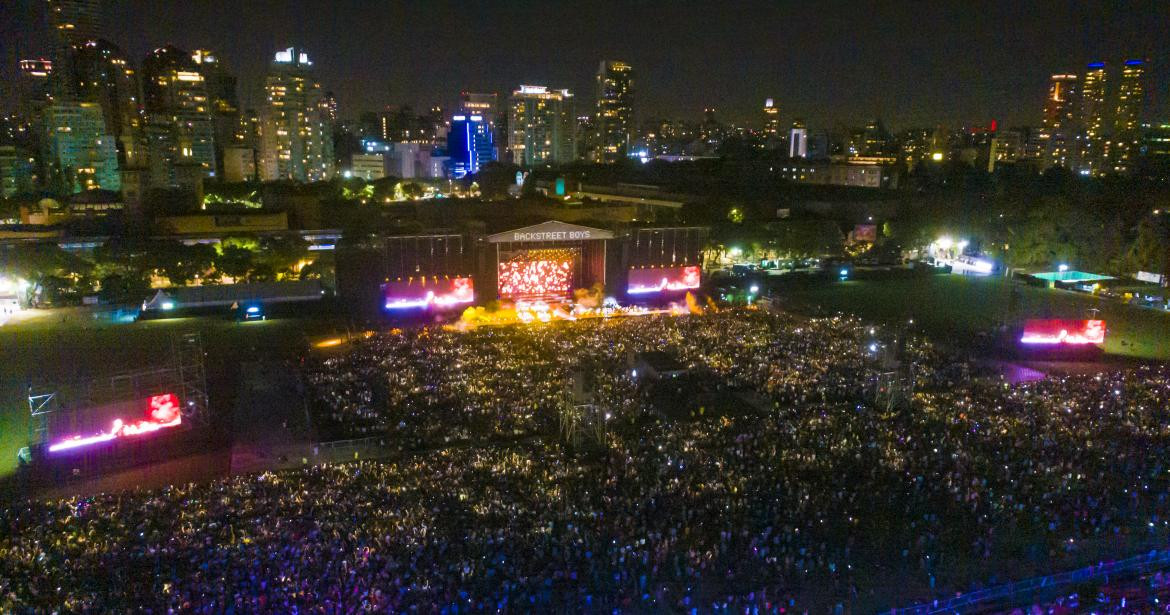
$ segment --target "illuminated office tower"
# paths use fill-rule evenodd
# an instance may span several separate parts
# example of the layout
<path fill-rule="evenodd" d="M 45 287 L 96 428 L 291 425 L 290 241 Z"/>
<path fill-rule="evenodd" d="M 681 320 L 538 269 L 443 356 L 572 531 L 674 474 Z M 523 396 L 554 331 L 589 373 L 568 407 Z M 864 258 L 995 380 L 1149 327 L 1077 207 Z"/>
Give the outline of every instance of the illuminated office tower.
<path fill-rule="evenodd" d="M 573 94 L 567 89 L 554 90 L 544 86 L 522 85 L 512 93 L 509 103 L 508 132 L 508 144 L 513 163 L 525 167 L 549 164 L 562 164 L 575 160 L 575 146 L 574 137 L 576 122 L 573 110 Z"/>
<path fill-rule="evenodd" d="M 601 61 L 596 77 L 597 101 L 596 123 L 595 128 L 597 136 L 594 161 L 610 163 L 626 158 L 632 138 L 634 93 L 633 72 L 631 65 L 618 61 Z"/>
<path fill-rule="evenodd" d="M 139 112 L 139 87 L 136 73 L 130 66 L 124 53 L 114 44 L 103 39 L 85 41 L 75 52 L 74 73 L 76 80 L 76 90 L 79 101 L 100 104 L 107 134 L 112 135 L 116 141 L 120 163 L 127 163 L 142 154 L 142 119 Z"/>
<path fill-rule="evenodd" d="M 478 173 L 482 165 L 494 160 L 496 155 L 492 132 L 489 125 L 481 115 L 453 115 L 447 137 L 447 147 L 450 158 L 452 176 L 458 179 L 470 174 Z"/>
<path fill-rule="evenodd" d="M 458 113 L 465 115 L 478 115 L 492 129 L 496 128 L 498 104 L 498 95 L 494 93 L 480 93 L 464 91 L 460 94 Z"/>
<path fill-rule="evenodd" d="M 1141 138 L 1140 124 L 1144 107 L 1145 91 L 1144 79 L 1148 61 L 1140 59 L 1129 59 L 1124 62 L 1117 88 L 1117 97 L 1113 120 L 1113 128 L 1107 149 L 1107 157 L 1110 170 L 1114 172 L 1125 172 L 1129 170 L 1139 153 Z"/>
<path fill-rule="evenodd" d="M 326 180 L 333 176 L 333 159 L 332 136 L 328 128 L 329 107 L 314 73 L 308 54 L 302 49 L 291 47 L 276 53 L 265 83 L 265 104 L 261 112 L 260 133 L 260 175 L 263 180 L 289 179 L 307 182 Z"/>
<path fill-rule="evenodd" d="M 1079 173 L 1086 175 L 1096 175 L 1102 171 L 1103 159 L 1105 148 L 1105 138 L 1108 128 L 1105 122 L 1107 107 L 1106 98 L 1107 90 L 1106 65 L 1102 62 L 1093 62 L 1088 65 L 1081 84 L 1081 107 L 1080 112 L 1081 132 L 1079 136 Z"/>
<path fill-rule="evenodd" d="M 44 160 L 49 170 L 50 183 L 62 191 L 73 193 L 94 189 L 120 191 L 121 185 L 115 142 L 112 136 L 106 133 L 101 106 L 95 103 L 53 103 L 43 110 L 43 135 Z"/>
<path fill-rule="evenodd" d="M 479 116 L 483 118 L 483 123 L 488 125 L 493 143 L 499 143 L 503 140 L 504 126 L 508 122 L 501 122 L 500 111 L 500 97 L 494 92 L 476 92 L 462 91 L 459 95 L 459 108 L 456 112 L 464 116 Z M 496 150 L 496 156 L 493 160 L 500 158 L 500 151 Z"/>
<path fill-rule="evenodd" d="M 153 50 L 144 60 L 141 72 L 145 121 L 144 129 L 151 184 L 157 186 L 174 185 L 180 181 L 175 171 L 180 165 L 185 169 L 198 164 L 205 176 L 214 176 L 216 168 L 214 133 L 210 99 L 205 78 L 189 53 L 171 46 Z"/>
<path fill-rule="evenodd" d="M 764 115 L 764 129 L 765 137 L 771 140 L 779 137 L 779 109 L 775 106 L 773 98 L 767 98 L 763 109 Z"/>
<path fill-rule="evenodd" d="M 1042 124 L 1044 144 L 1043 163 L 1044 168 L 1056 166 L 1069 167 L 1076 154 L 1076 134 L 1080 108 L 1078 75 L 1072 74 L 1054 74 L 1051 78 L 1045 104 Z"/>

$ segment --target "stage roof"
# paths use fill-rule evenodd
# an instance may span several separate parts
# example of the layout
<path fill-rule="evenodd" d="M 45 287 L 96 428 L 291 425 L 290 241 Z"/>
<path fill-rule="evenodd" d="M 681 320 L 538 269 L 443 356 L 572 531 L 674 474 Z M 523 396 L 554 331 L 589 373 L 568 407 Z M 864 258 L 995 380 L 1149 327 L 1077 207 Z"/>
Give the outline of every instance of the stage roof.
<path fill-rule="evenodd" d="M 585 240 L 613 239 L 615 235 L 611 231 L 550 220 L 546 222 L 486 236 L 487 241 L 491 243 L 518 242 L 580 241 Z"/>

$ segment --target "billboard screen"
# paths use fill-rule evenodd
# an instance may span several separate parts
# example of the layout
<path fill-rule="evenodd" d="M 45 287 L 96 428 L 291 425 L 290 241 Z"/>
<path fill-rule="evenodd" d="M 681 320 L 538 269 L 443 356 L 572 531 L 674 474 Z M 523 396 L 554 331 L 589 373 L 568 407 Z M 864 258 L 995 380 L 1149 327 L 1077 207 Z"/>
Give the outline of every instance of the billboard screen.
<path fill-rule="evenodd" d="M 535 249 L 522 251 L 498 263 L 498 293 L 503 298 L 566 298 L 572 290 L 577 252 L 571 249 Z"/>
<path fill-rule="evenodd" d="M 75 450 L 122 438 L 134 437 L 155 432 L 165 428 L 175 427 L 181 425 L 181 416 L 178 397 L 172 393 L 165 393 L 142 400 L 111 405 L 103 408 L 119 410 L 124 415 L 111 418 L 105 417 L 109 422 L 107 426 L 87 429 L 82 433 L 76 433 L 57 439 L 49 444 L 48 451 L 52 453 Z"/>
<path fill-rule="evenodd" d="M 629 278 L 627 290 L 628 294 L 646 294 L 676 291 L 683 291 L 699 288 L 701 280 L 701 268 L 695 264 L 690 266 L 659 267 L 653 268 L 633 269 L 629 270 Z"/>
<path fill-rule="evenodd" d="M 447 309 L 474 303 L 474 291 L 473 282 L 470 277 L 441 278 L 435 277 L 419 277 L 382 284 L 384 310 L 398 310 L 424 308 Z"/>
<path fill-rule="evenodd" d="M 1105 335 L 1105 322 L 1101 320 L 1043 319 L 1028 319 L 1025 324 L 1023 334 L 1020 340 L 1022 344 L 1035 345 L 1094 345 L 1103 343 Z"/>

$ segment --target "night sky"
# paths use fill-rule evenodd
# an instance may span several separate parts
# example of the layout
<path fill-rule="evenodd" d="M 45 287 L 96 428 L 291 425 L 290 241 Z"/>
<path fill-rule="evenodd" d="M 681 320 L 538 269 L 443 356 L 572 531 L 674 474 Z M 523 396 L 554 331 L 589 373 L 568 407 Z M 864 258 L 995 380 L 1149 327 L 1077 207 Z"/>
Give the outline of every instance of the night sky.
<path fill-rule="evenodd" d="M 785 123 L 795 115 L 823 128 L 857 124 L 877 115 L 893 127 L 984 124 L 992 117 L 1007 125 L 1038 123 L 1049 74 L 1077 70 L 1094 58 L 1116 63 L 1130 54 L 1151 58 L 1151 118 L 1168 117 L 1170 79 L 1170 2 L 1163 0 L 1128 2 L 931 1 L 659 2 L 421 2 L 257 0 L 108 0 L 107 34 L 138 63 L 150 49 L 170 42 L 186 50 L 198 46 L 216 49 L 239 79 L 244 104 L 258 104 L 266 65 L 276 49 L 296 44 L 308 49 L 325 88 L 337 92 L 343 119 L 392 104 L 451 104 L 462 89 L 508 92 L 521 82 L 573 88 L 580 113 L 593 106 L 592 77 L 601 58 L 623 59 L 636 67 L 637 116 L 698 119 L 704 106 L 715 106 L 723 118 L 759 125 L 764 98 L 775 97 Z M 0 0 L 3 77 L 12 76 L 18 55 L 27 57 L 48 51 L 39 0 Z"/>

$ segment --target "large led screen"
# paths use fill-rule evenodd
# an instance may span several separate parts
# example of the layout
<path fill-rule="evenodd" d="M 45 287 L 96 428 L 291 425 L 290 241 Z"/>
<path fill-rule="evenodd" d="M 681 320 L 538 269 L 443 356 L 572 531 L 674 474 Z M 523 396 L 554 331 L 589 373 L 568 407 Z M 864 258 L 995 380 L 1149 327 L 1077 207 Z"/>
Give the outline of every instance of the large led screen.
<path fill-rule="evenodd" d="M 382 284 L 384 310 L 400 310 L 426 308 L 443 309 L 463 306 L 474 302 L 474 291 L 472 279 L 468 277 L 444 278 L 433 278 L 419 277 Z"/>
<path fill-rule="evenodd" d="M 118 416 L 110 421 L 109 426 L 69 435 L 51 442 L 48 448 L 49 453 L 56 453 L 84 448 L 122 438 L 142 436 L 166 428 L 175 427 L 181 425 L 181 416 L 178 397 L 170 392 L 134 402 L 114 404 L 107 407 L 130 413 L 130 416 Z M 95 414 L 108 414 L 96 410 Z M 132 415 L 141 412 L 139 416 Z"/>
<path fill-rule="evenodd" d="M 1020 340 L 1022 344 L 1033 345 L 1095 345 L 1104 343 L 1105 331 L 1105 321 L 1101 320 L 1038 319 L 1031 319 L 1026 321 L 1023 334 Z"/>
<path fill-rule="evenodd" d="M 576 253 L 572 250 L 560 249 L 525 250 L 498 264 L 498 285 L 499 295 L 505 298 L 567 297 L 572 289 Z"/>
<path fill-rule="evenodd" d="M 696 289 L 700 287 L 701 277 L 701 271 L 699 266 L 676 266 L 670 267 L 630 269 L 627 292 L 632 295 L 647 294 Z"/>

